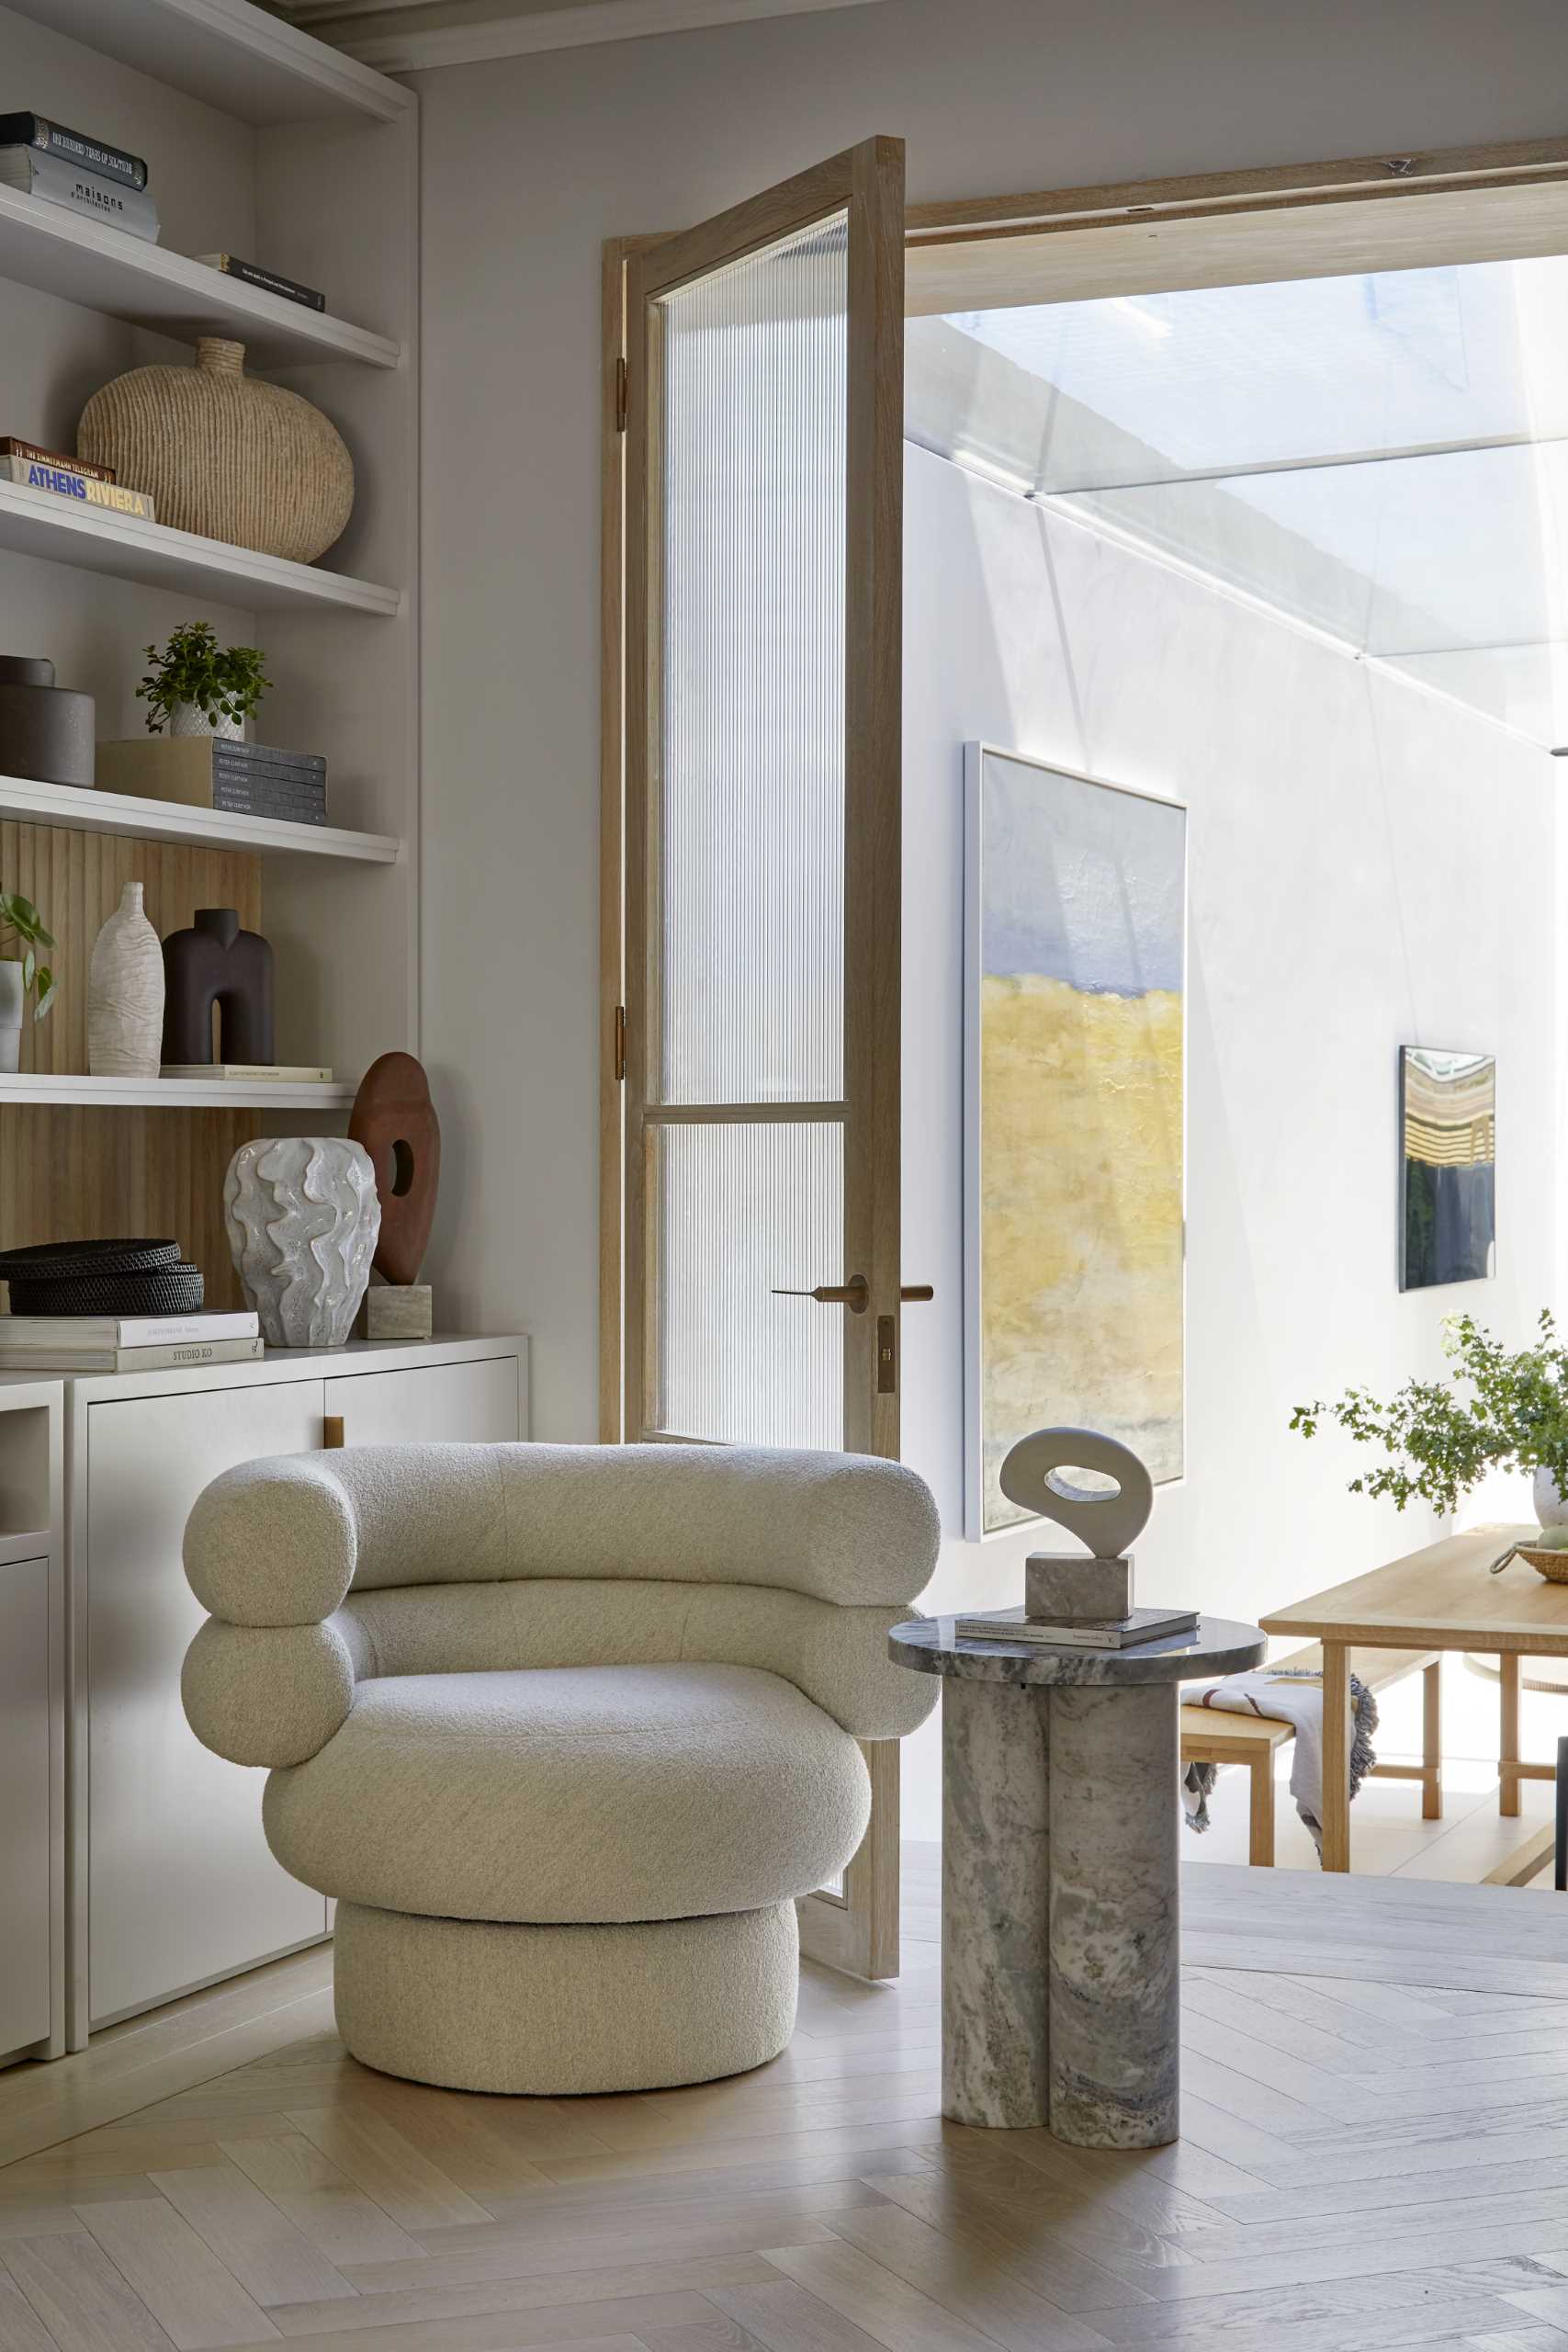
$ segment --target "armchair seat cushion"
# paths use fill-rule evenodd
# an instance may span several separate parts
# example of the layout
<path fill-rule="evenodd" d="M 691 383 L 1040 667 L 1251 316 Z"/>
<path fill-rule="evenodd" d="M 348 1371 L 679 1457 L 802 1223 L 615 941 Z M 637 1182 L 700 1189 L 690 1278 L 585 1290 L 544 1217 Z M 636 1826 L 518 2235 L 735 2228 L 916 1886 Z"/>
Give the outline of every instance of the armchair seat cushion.
<path fill-rule="evenodd" d="M 346 1720 L 312 1758 L 271 1773 L 265 1800 L 265 1834 L 279 1862 L 302 1882 L 350 1903 L 423 1916 L 497 1922 L 595 1925 L 675 1919 L 760 1909 L 812 1891 L 840 1871 L 860 1843 L 869 1814 L 869 1778 L 856 1741 L 792 1684 L 761 1668 L 686 1663 L 427 1674 L 374 1679 L 360 1685 Z"/>

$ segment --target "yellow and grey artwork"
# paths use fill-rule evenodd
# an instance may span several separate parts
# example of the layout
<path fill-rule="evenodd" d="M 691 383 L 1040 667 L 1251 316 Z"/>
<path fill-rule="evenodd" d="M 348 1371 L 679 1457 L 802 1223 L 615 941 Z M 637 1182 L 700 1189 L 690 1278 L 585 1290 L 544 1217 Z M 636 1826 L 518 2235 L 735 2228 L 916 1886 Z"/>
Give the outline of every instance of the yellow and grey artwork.
<path fill-rule="evenodd" d="M 968 1132 L 966 1159 L 969 1382 L 969 1533 L 989 1532 L 1028 1517 L 1001 1494 L 997 1476 L 1009 1447 L 1032 1429 L 1056 1423 L 1100 1430 L 1135 1449 L 1158 1483 L 1183 1471 L 1185 811 L 1180 807 L 973 746 L 969 758 Z"/>

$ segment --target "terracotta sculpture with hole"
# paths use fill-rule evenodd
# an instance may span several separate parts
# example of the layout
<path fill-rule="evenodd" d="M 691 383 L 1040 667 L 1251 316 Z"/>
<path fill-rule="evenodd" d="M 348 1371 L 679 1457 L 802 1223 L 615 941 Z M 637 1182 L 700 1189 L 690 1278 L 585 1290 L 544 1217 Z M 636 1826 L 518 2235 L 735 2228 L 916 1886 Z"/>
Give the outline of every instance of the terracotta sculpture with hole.
<path fill-rule="evenodd" d="M 382 1214 L 379 1238 L 373 1262 L 375 1276 L 365 1300 L 365 1336 L 371 1340 L 430 1339 L 433 1328 L 432 1293 L 418 1278 L 432 1229 L 439 1182 L 441 1141 L 439 1125 L 423 1066 L 410 1054 L 395 1051 L 380 1056 L 365 1074 L 351 1114 L 347 1135 L 370 1155 Z"/>

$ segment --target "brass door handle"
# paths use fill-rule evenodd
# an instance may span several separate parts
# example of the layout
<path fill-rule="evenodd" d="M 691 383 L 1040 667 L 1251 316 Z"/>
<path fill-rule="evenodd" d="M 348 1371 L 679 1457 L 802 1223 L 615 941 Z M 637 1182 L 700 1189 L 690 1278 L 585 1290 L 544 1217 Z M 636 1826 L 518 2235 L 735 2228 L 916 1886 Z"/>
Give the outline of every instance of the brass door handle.
<path fill-rule="evenodd" d="M 870 1287 L 865 1276 L 856 1274 L 844 1285 L 819 1285 L 808 1290 L 775 1288 L 772 1295 L 808 1297 L 818 1303 L 846 1305 L 855 1314 L 864 1313 L 869 1304 Z M 901 1287 L 898 1295 L 903 1303 L 927 1303 L 934 1298 L 934 1286 L 924 1284 Z"/>

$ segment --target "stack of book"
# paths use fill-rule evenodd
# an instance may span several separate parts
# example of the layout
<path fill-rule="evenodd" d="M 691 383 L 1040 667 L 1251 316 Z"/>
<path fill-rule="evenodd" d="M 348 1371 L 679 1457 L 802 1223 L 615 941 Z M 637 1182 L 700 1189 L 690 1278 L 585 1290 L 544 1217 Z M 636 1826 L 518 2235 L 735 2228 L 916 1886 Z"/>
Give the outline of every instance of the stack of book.
<path fill-rule="evenodd" d="M 264 1353 L 257 1314 L 248 1311 L 167 1315 L 0 1316 L 0 1369 L 11 1372 L 84 1374 L 174 1369 L 261 1359 Z"/>
<path fill-rule="evenodd" d="M 155 243 L 160 233 L 157 209 L 147 191 L 148 168 L 144 159 L 29 111 L 0 113 L 0 186 Z"/>
<path fill-rule="evenodd" d="M 100 741 L 96 748 L 96 776 L 98 788 L 120 794 L 167 800 L 237 815 L 319 826 L 327 823 L 326 763 L 323 756 L 215 737 L 149 738 Z"/>
<path fill-rule="evenodd" d="M 151 523 L 155 520 L 155 504 L 150 494 L 119 486 L 113 468 L 89 463 L 13 435 L 0 437 L 0 479 Z"/>
<path fill-rule="evenodd" d="M 1198 1623 L 1198 1611 L 1144 1607 L 1123 1620 L 1097 1623 L 1055 1623 L 1028 1619 L 1021 1607 L 955 1617 L 955 1631 L 960 1638 L 1029 1645 L 1042 1647 L 1116 1651 L 1195 1633 Z"/>

